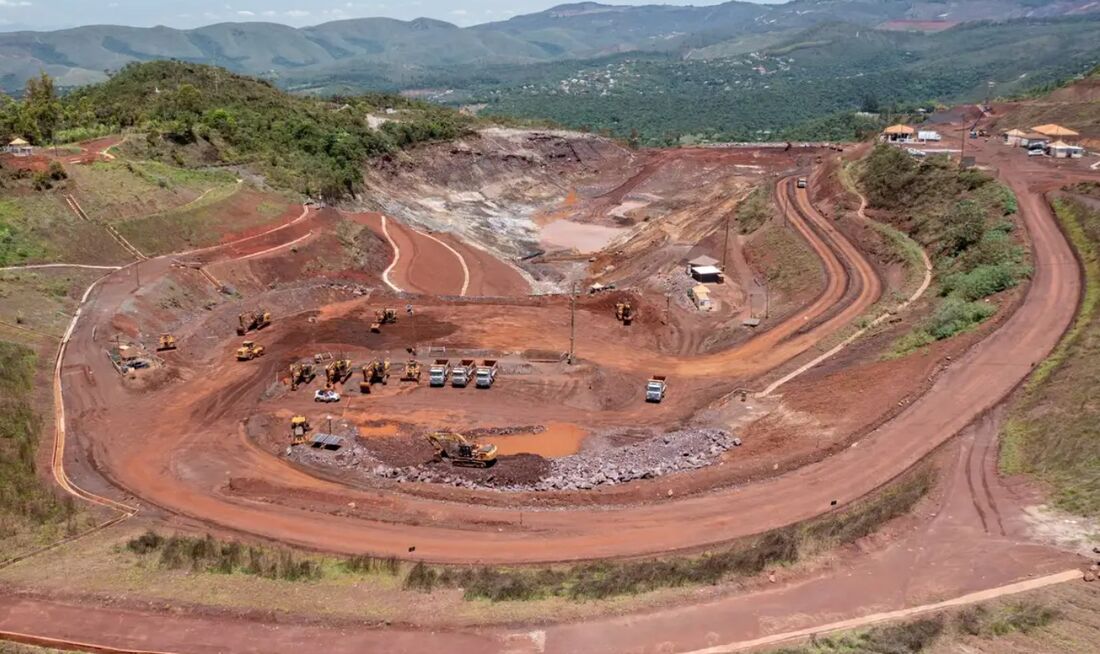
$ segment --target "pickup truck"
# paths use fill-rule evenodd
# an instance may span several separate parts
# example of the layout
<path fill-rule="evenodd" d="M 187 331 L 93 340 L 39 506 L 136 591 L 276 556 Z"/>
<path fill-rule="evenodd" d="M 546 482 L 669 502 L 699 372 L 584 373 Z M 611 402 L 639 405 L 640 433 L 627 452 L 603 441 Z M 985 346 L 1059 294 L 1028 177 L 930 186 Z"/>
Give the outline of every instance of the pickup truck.
<path fill-rule="evenodd" d="M 445 359 L 436 359 L 434 363 L 429 370 L 429 382 L 431 387 L 440 387 L 445 386 L 451 370 L 449 360 Z"/>
<path fill-rule="evenodd" d="M 475 360 L 471 359 L 463 359 L 459 364 L 452 369 L 451 374 L 451 383 L 453 387 L 466 387 L 474 376 L 476 372 Z"/>
<path fill-rule="evenodd" d="M 797 180 L 797 188 L 807 188 L 808 184 L 807 178 L 803 177 L 799 177 Z"/>
<path fill-rule="evenodd" d="M 667 387 L 666 380 L 666 376 L 660 375 L 655 375 L 647 382 L 646 389 L 646 402 L 652 402 L 659 403 L 663 400 Z"/>
<path fill-rule="evenodd" d="M 482 365 L 477 368 L 476 377 L 476 384 L 477 388 L 491 388 L 497 375 L 498 367 L 496 360 L 483 360 Z"/>

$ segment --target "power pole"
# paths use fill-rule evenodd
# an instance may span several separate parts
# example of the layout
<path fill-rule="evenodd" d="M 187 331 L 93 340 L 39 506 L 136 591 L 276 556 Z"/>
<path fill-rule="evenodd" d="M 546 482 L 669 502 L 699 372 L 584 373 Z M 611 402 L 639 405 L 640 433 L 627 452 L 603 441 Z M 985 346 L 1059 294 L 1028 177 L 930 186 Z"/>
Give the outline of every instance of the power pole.
<path fill-rule="evenodd" d="M 726 268 L 728 249 L 729 235 L 730 231 L 731 213 L 727 213 L 725 228 L 725 235 L 722 259 L 722 268 L 723 274 L 725 274 Z"/>
<path fill-rule="evenodd" d="M 964 166 L 966 143 L 968 136 L 969 130 L 964 122 L 962 136 L 962 140 L 960 156 L 959 165 L 960 171 Z"/>
<path fill-rule="evenodd" d="M 569 352 L 567 361 L 571 366 L 574 362 L 575 354 L 575 333 L 576 287 L 575 281 L 572 285 L 571 294 L 571 312 L 570 335 L 570 341 Z"/>

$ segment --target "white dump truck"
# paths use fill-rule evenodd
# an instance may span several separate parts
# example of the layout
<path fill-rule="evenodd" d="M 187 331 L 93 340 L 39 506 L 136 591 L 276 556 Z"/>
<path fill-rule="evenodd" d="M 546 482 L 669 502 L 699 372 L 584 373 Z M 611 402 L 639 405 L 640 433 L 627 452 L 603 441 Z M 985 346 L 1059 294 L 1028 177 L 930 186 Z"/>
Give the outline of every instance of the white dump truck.
<path fill-rule="evenodd" d="M 452 368 L 451 373 L 451 383 L 453 387 L 466 387 L 474 376 L 477 369 L 476 363 L 474 359 L 462 359 L 460 363 Z"/>
<path fill-rule="evenodd" d="M 431 387 L 441 387 L 446 385 L 448 377 L 451 371 L 450 361 L 446 359 L 436 359 L 434 363 L 429 370 L 429 382 Z"/>
<path fill-rule="evenodd" d="M 476 377 L 476 386 L 479 388 L 490 388 L 494 384 L 498 369 L 498 365 L 496 360 L 483 360 L 482 364 L 477 368 Z"/>
<path fill-rule="evenodd" d="M 655 375 L 647 382 L 646 389 L 646 401 L 651 402 L 660 403 L 663 399 L 665 395 L 667 387 L 667 383 L 666 376 L 662 375 Z"/>

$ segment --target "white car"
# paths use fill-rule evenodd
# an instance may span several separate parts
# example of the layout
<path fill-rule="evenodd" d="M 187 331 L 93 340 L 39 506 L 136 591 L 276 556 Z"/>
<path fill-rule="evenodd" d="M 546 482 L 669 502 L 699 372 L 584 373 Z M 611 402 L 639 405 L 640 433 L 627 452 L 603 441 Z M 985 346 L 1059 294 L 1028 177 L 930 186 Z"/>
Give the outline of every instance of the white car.
<path fill-rule="evenodd" d="M 316 402 L 321 402 L 328 403 L 340 401 L 340 394 L 336 391 L 325 389 L 319 389 L 315 391 L 314 400 Z"/>
<path fill-rule="evenodd" d="M 920 158 L 927 156 L 926 152 L 913 148 L 906 148 L 906 152 L 912 156 Z"/>
<path fill-rule="evenodd" d="M 1037 149 L 1029 149 L 1027 152 L 1027 156 L 1041 156 L 1045 155 L 1044 150 L 1036 148 Z"/>

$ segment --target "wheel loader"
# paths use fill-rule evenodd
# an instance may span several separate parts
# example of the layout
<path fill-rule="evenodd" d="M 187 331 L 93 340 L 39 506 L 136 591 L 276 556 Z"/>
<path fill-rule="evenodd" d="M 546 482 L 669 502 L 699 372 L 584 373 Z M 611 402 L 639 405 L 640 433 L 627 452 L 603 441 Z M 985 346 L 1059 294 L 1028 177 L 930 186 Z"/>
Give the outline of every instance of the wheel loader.
<path fill-rule="evenodd" d="M 290 424 L 291 438 L 291 445 L 297 445 L 304 444 L 306 441 L 307 434 L 312 428 L 305 416 L 298 415 L 291 418 Z"/>
<path fill-rule="evenodd" d="M 258 331 L 270 325 L 272 320 L 271 314 L 263 309 L 258 312 L 246 312 L 239 315 L 239 324 L 237 330 L 237 334 L 241 336 L 245 335 L 248 331 Z"/>
<path fill-rule="evenodd" d="M 420 363 L 414 359 L 410 359 L 405 363 L 401 381 L 410 381 L 419 384 L 421 379 L 422 369 Z"/>
<path fill-rule="evenodd" d="M 329 388 L 333 387 L 337 383 L 345 383 L 352 374 L 352 367 L 350 359 L 337 359 L 328 364 L 325 369 L 326 379 L 326 383 Z"/>
<path fill-rule="evenodd" d="M 634 319 L 635 315 L 633 308 L 630 302 L 624 302 L 616 303 L 616 319 L 623 323 L 625 325 L 630 325 Z"/>
<path fill-rule="evenodd" d="M 158 342 L 157 351 L 168 351 L 177 349 L 177 344 L 175 336 L 169 333 L 164 333 L 159 336 Z"/>
<path fill-rule="evenodd" d="M 290 374 L 291 390 L 296 390 L 300 385 L 307 384 L 315 378 L 316 374 L 314 364 L 306 362 L 298 362 L 290 365 Z"/>
<path fill-rule="evenodd" d="M 238 361 L 249 361 L 265 354 L 265 350 L 264 346 L 253 341 L 249 340 L 243 342 L 241 347 L 236 350 L 236 357 Z"/>
<path fill-rule="evenodd" d="M 396 323 L 398 318 L 397 310 L 392 308 L 387 308 L 376 311 L 375 320 L 371 325 L 371 331 L 375 333 L 380 333 L 382 325 Z"/>
<path fill-rule="evenodd" d="M 497 446 L 492 444 L 471 443 L 462 434 L 447 432 L 438 432 L 427 435 L 427 438 L 435 450 L 436 459 L 448 458 L 454 466 L 487 468 L 495 463 L 497 458 Z"/>

